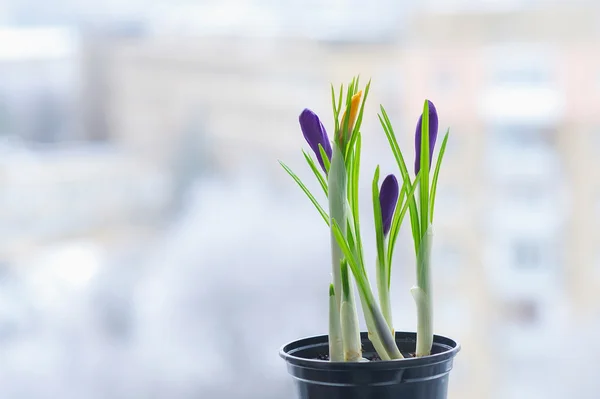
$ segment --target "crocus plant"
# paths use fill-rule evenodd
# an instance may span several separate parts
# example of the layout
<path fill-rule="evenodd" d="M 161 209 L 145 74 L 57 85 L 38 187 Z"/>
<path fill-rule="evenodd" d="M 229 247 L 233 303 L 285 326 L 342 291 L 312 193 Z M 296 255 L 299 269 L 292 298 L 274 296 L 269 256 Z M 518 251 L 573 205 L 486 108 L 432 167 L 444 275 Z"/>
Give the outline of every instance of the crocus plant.
<path fill-rule="evenodd" d="M 334 123 L 334 134 L 331 142 L 323 123 L 313 111 L 306 109 L 300 114 L 299 121 L 302 132 L 317 161 L 308 152 L 303 151 L 304 157 L 328 200 L 328 211 L 324 209 L 298 176 L 285 163 L 279 162 L 310 199 L 330 229 L 332 280 L 329 289 L 329 361 L 363 361 L 358 316 L 353 287 L 356 283 L 370 339 L 382 361 L 404 358 L 395 342 L 390 295 L 391 270 L 395 244 L 405 213 L 409 213 L 417 266 L 416 283 L 411 292 L 416 304 L 418 320 L 417 331 L 416 356 L 428 356 L 433 343 L 432 310 L 430 279 L 431 228 L 438 177 L 448 137 L 447 131 L 442 143 L 432 179 L 430 171 L 433 152 L 437 138 L 438 116 L 433 103 L 425 101 L 422 114 L 418 121 L 415 136 L 415 156 L 414 179 L 409 173 L 390 120 L 383 106 L 380 107 L 379 119 L 399 168 L 402 184 L 401 188 L 394 174 L 387 175 L 380 186 L 380 166 L 375 169 L 372 185 L 372 195 L 377 253 L 375 261 L 378 298 L 373 294 L 365 267 L 358 208 L 359 175 L 361 156 L 361 126 L 365 104 L 369 91 L 370 81 L 363 90 L 359 90 L 359 80 L 355 77 L 348 86 L 345 93 L 343 84 L 337 97 L 333 85 L 331 89 Z"/>

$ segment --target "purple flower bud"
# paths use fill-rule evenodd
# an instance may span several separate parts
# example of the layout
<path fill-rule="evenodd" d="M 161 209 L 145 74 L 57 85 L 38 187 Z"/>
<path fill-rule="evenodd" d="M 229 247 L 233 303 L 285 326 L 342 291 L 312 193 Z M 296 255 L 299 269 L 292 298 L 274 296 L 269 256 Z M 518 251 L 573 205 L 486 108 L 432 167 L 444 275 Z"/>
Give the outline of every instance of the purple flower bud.
<path fill-rule="evenodd" d="M 325 129 L 317 115 L 312 111 L 308 109 L 304 109 L 300 115 L 299 118 L 300 125 L 305 139 L 315 154 L 321 167 L 325 171 L 325 166 L 319 150 L 319 145 L 320 143 L 329 159 L 331 161 L 332 153 L 331 144 Z"/>
<path fill-rule="evenodd" d="M 437 137 L 438 129 L 438 117 L 436 109 L 433 103 L 428 100 L 429 110 L 429 167 L 431 170 L 432 158 L 434 149 Z M 421 115 L 418 122 L 416 129 L 415 138 L 415 145 L 416 153 L 414 169 L 416 176 L 420 170 L 421 154 L 421 141 L 422 119 L 422 115 Z"/>
<path fill-rule="evenodd" d="M 389 174 L 384 180 L 381 186 L 379 196 L 382 217 L 382 221 L 384 237 L 387 235 L 390 229 L 393 216 L 399 194 L 399 188 L 397 180 L 393 174 Z"/>

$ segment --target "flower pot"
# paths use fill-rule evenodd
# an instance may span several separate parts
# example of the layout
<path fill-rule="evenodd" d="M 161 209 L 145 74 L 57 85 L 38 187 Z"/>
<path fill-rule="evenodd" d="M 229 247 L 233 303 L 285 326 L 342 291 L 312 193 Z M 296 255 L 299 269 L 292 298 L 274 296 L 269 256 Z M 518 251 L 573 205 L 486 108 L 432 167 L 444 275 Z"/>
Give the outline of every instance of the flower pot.
<path fill-rule="evenodd" d="M 355 363 L 339 362 L 331 362 L 319 359 L 328 354 L 328 335 L 307 338 L 295 341 L 282 347 L 280 355 L 287 363 L 288 371 L 294 378 L 299 399 L 446 399 L 449 375 L 452 368 L 453 359 L 460 349 L 460 345 L 451 339 L 435 335 L 431 356 L 417 358 L 409 357 L 411 352 L 415 352 L 416 334 L 407 332 L 396 332 L 396 340 L 398 347 L 406 358 L 393 361 L 376 361 Z M 371 357 L 376 353 L 365 332 L 361 335 L 363 350 L 363 356 L 367 358 Z"/>

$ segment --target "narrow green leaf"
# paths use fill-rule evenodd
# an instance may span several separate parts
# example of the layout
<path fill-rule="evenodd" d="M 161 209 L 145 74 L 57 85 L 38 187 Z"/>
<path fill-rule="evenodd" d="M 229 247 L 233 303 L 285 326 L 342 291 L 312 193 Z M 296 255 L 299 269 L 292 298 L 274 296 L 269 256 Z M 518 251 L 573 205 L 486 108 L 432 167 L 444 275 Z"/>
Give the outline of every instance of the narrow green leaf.
<path fill-rule="evenodd" d="M 343 131 L 339 132 L 338 142 L 343 145 L 341 148 L 345 155 L 347 146 L 346 148 L 347 143 L 345 142 L 350 120 L 351 103 L 354 87 L 354 78 L 348 87 L 346 97 L 345 114 L 344 112 L 342 123 L 342 130 Z"/>
<path fill-rule="evenodd" d="M 356 237 L 356 244 L 358 257 L 362 265 L 364 265 L 364 260 L 362 242 L 360 231 L 359 194 L 359 190 L 360 172 L 362 141 L 360 132 L 359 134 L 358 132 L 355 144 L 352 171 L 350 177 L 353 183 L 351 197 L 352 197 L 351 204 L 352 213 L 354 214 L 353 220 Z"/>
<path fill-rule="evenodd" d="M 303 183 L 299 177 L 285 164 L 281 161 L 279 161 L 280 164 L 288 174 L 292 177 L 304 192 L 313 204 L 320 214 L 328 226 L 330 225 L 330 219 L 328 215 L 324 210 L 310 191 Z"/>
<path fill-rule="evenodd" d="M 355 151 L 350 151 L 345 157 L 345 166 L 348 174 L 347 189 L 347 196 L 350 207 L 352 210 L 352 204 L 353 196 L 352 198 L 354 180 L 352 179 L 353 173 Z"/>
<path fill-rule="evenodd" d="M 328 192 L 327 183 L 325 179 L 322 175 L 320 171 L 313 160 L 310 156 L 306 151 L 302 150 L 304 156 L 306 160 L 322 188 L 326 196 L 328 196 Z"/>
<path fill-rule="evenodd" d="M 413 185 L 411 182 L 410 176 L 403 156 L 398 144 L 392 125 L 383 106 L 380 104 L 381 115 L 378 115 L 381 124 L 383 128 L 397 163 L 401 173 L 403 181 L 407 184 L 407 190 L 411 189 Z M 417 211 L 416 201 L 413 197 L 409 203 L 410 216 L 411 222 L 411 227 L 415 249 L 415 253 L 418 253 L 421 238 L 418 212 Z M 417 182 L 415 178 L 415 187 Z"/>
<path fill-rule="evenodd" d="M 342 299 L 343 301 L 347 301 L 349 300 L 350 292 L 350 284 L 348 276 L 348 266 L 346 260 L 342 260 L 340 263 L 341 276 L 342 288 Z"/>
<path fill-rule="evenodd" d="M 356 142 L 358 139 L 358 134 L 354 135 L 354 133 L 350 138 L 350 139 L 347 145 L 346 152 L 346 156 L 350 153 L 355 146 Z"/>
<path fill-rule="evenodd" d="M 417 187 L 415 184 L 411 189 L 406 196 L 406 200 L 400 212 L 398 212 L 398 207 L 401 202 L 398 202 L 396 211 L 394 217 L 396 219 L 396 212 L 398 215 L 398 222 L 395 226 L 393 225 L 390 233 L 387 251 L 388 271 L 388 288 L 391 281 L 391 269 L 393 254 L 397 237 L 403 220 L 407 210 L 409 209 L 410 199 L 413 198 Z M 420 172 L 417 176 L 417 179 L 420 175 Z"/>
<path fill-rule="evenodd" d="M 388 265 L 391 265 L 393 252 L 393 247 L 397 238 L 397 235 L 401 227 L 400 213 L 398 210 L 400 206 L 404 203 L 407 192 L 407 182 L 404 182 L 401 188 L 399 193 L 399 197 L 394 212 L 390 229 L 388 241 L 386 261 Z M 405 203 L 408 205 L 408 202 Z"/>
<path fill-rule="evenodd" d="M 337 128 L 338 111 L 336 107 L 336 102 L 335 91 L 332 83 L 331 85 L 331 89 L 332 105 L 334 118 L 334 122 L 336 122 L 336 130 Z"/>
<path fill-rule="evenodd" d="M 350 216 L 347 222 L 347 235 L 346 233 L 348 243 L 351 250 L 354 255 L 355 255 L 362 270 L 366 277 L 366 270 L 365 265 L 363 259 L 359 256 L 361 256 L 358 248 L 360 236 L 360 234 L 357 234 L 353 226 L 350 222 Z"/>
<path fill-rule="evenodd" d="M 441 167 L 443 157 L 445 153 L 447 143 L 449 136 L 449 128 L 445 135 L 439 152 L 432 182 L 431 192 L 430 197 L 430 222 L 433 223 L 433 218 L 435 201 L 438 181 L 439 174 Z"/>
<path fill-rule="evenodd" d="M 349 246 L 347 241 L 336 220 L 333 220 L 332 226 L 332 230 L 337 243 L 345 257 L 352 272 L 359 289 L 363 292 L 367 292 L 368 288 L 367 286 L 368 282 L 365 278 L 366 276 L 362 273 L 362 269 Z"/>
<path fill-rule="evenodd" d="M 319 151 L 325 167 L 325 169 L 329 174 L 330 166 L 330 161 L 324 149 L 320 143 L 318 145 Z"/>
<path fill-rule="evenodd" d="M 333 84 L 330 84 L 331 92 L 332 104 L 332 108 L 335 116 L 336 112 L 337 114 L 336 101 L 335 90 Z"/>
<path fill-rule="evenodd" d="M 336 125 L 334 136 L 334 138 L 336 137 L 340 129 L 340 126 L 339 115 L 341 111 L 342 104 L 343 98 L 343 91 L 344 85 L 342 84 L 341 83 L 338 99 L 337 114 L 335 123 Z"/>
<path fill-rule="evenodd" d="M 349 220 L 347 220 L 347 224 L 346 237 L 350 248 L 355 254 L 356 250 L 355 239 L 354 240 L 355 234 L 354 230 Z"/>
<path fill-rule="evenodd" d="M 376 237 L 377 256 L 378 260 L 377 265 L 377 275 L 382 278 L 387 275 L 386 268 L 386 264 L 384 254 L 384 239 L 383 228 L 382 213 L 379 200 L 379 179 L 380 169 L 377 165 L 372 182 L 372 196 Z"/>
<path fill-rule="evenodd" d="M 363 97 L 361 107 L 359 111 L 352 135 L 353 135 L 357 134 L 360 129 L 362 122 L 364 112 L 364 108 L 367 100 L 370 88 L 371 83 L 370 79 L 365 88 Z"/>
<path fill-rule="evenodd" d="M 420 177 L 419 181 L 420 189 L 420 194 L 419 198 L 420 202 L 420 210 L 421 232 L 423 233 L 428 230 L 429 222 L 429 170 L 430 166 L 429 145 L 429 104 L 427 100 L 425 100 L 423 108 L 421 131 L 420 165 Z"/>
<path fill-rule="evenodd" d="M 404 180 L 410 181 L 410 177 L 408 171 L 404 158 L 398 144 L 392 125 L 385 109 L 382 104 L 380 106 L 381 114 L 378 114 L 379 119 L 382 126 L 383 127 L 394 155 L 396 159 L 402 175 Z"/>
<path fill-rule="evenodd" d="M 335 291 L 334 286 L 331 282 L 330 284 L 329 289 L 329 296 L 331 297 L 335 296 Z"/>
<path fill-rule="evenodd" d="M 369 81 L 366 87 L 362 100 L 361 106 L 357 115 L 356 123 L 353 128 L 353 130 L 350 134 L 350 139 L 346 150 L 346 154 L 351 150 L 349 149 L 354 148 L 355 143 L 358 138 L 358 133 L 360 132 L 360 128 L 362 124 L 362 121 L 364 112 L 364 108 L 368 95 L 370 87 L 371 81 Z"/>
<path fill-rule="evenodd" d="M 356 252 L 356 249 L 354 245 L 354 238 L 356 233 L 354 230 L 354 220 L 358 215 L 354 212 L 353 201 L 353 197 L 354 187 L 355 182 L 352 177 L 353 177 L 354 159 L 355 155 L 354 151 L 351 151 L 346 158 L 347 180 L 347 191 L 346 193 L 348 210 L 347 208 L 347 237 L 350 244 L 351 249 Z"/>

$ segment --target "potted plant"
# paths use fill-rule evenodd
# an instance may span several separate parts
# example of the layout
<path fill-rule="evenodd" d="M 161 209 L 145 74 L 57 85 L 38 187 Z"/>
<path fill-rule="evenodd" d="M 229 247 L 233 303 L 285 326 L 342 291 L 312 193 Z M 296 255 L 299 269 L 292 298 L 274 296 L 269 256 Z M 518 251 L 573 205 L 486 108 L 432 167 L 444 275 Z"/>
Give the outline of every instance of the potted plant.
<path fill-rule="evenodd" d="M 329 286 L 329 334 L 297 340 L 283 346 L 280 352 L 295 380 L 299 397 L 309 399 L 358 398 L 443 399 L 447 397 L 448 375 L 460 346 L 454 340 L 433 334 L 433 325 L 430 277 L 431 230 L 438 177 L 448 137 L 447 131 L 438 154 L 435 170 L 431 171 L 431 161 L 437 138 L 438 114 L 432 102 L 426 100 L 416 129 L 414 179 L 409 172 L 385 108 L 380 105 L 379 119 L 399 168 L 402 182 L 401 188 L 394 174 L 387 175 L 379 186 L 380 170 L 376 168 L 372 183 L 372 193 L 377 251 L 375 263 L 377 299 L 371 287 L 363 251 L 358 201 L 359 174 L 361 155 L 361 123 L 370 85 L 359 91 L 359 78 L 354 78 L 344 92 L 343 84 L 338 94 L 331 88 L 335 136 L 331 142 L 322 123 L 316 114 L 306 108 L 299 116 L 301 131 L 317 160 L 303 150 L 304 157 L 328 200 L 327 211 L 292 170 L 280 161 L 282 166 L 311 200 L 330 230 L 332 275 L 333 281 Z M 416 257 L 416 285 L 410 290 L 416 305 L 418 323 L 416 332 L 396 332 L 393 326 L 390 295 L 390 284 L 394 249 L 400 226 L 408 212 Z M 354 286 L 356 285 L 368 332 L 360 333 Z"/>

